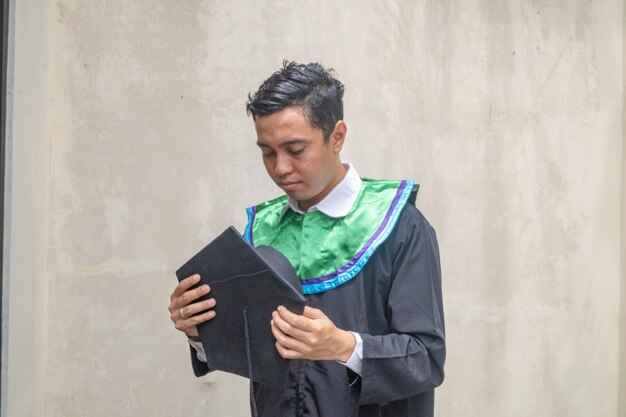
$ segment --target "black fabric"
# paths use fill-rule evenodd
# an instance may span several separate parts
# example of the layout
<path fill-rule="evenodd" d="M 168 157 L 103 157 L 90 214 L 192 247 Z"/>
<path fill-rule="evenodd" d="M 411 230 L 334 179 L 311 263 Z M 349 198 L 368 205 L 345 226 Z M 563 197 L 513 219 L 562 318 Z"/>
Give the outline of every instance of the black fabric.
<path fill-rule="evenodd" d="M 407 204 L 390 236 L 376 251 L 365 267 L 356 277 L 333 290 L 318 294 L 305 295 L 308 305 L 320 309 L 340 328 L 359 333 L 363 340 L 362 376 L 358 377 L 343 365 L 334 361 L 294 360 L 290 362 L 288 385 L 283 391 L 255 384 L 259 416 L 268 417 L 298 416 L 315 417 L 432 417 L 434 412 L 434 388 L 442 383 L 445 357 L 444 326 L 439 255 L 435 232 L 423 216 L 414 206 Z M 192 362 L 196 376 L 209 372 L 209 367 L 197 360 L 195 352 L 192 348 Z"/>
<path fill-rule="evenodd" d="M 407 204 L 414 206 L 415 206 L 416 202 L 416 198 L 419 190 L 420 185 L 418 184 L 414 184 L 414 185 L 409 196 Z"/>
<path fill-rule="evenodd" d="M 297 275 L 286 258 L 278 251 L 269 247 L 252 248 L 232 226 L 176 271 L 179 281 L 197 272 L 202 279 L 198 285 L 209 284 L 211 288 L 210 294 L 199 299 L 215 298 L 217 302 L 215 307 L 216 317 L 199 325 L 198 330 L 207 358 L 207 367 L 249 377 L 251 367 L 254 381 L 271 387 L 284 387 L 287 381 L 289 363 L 279 355 L 275 348 L 275 340 L 271 332 L 270 322 L 272 313 L 280 304 L 300 315 L 303 311 L 305 302 Z M 246 324 L 248 328 L 248 338 L 246 338 Z"/>

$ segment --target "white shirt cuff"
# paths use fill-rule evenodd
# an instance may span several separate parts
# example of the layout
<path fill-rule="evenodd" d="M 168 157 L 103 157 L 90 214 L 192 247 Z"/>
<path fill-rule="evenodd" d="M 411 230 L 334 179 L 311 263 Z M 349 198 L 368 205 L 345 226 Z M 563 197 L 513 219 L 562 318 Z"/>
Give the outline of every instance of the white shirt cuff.
<path fill-rule="evenodd" d="M 188 339 L 189 344 L 196 350 L 196 356 L 199 361 L 206 363 L 207 361 L 205 352 L 203 346 L 201 342 L 197 342 L 190 339 Z"/>
<path fill-rule="evenodd" d="M 344 365 L 360 376 L 361 376 L 362 372 L 363 346 L 363 342 L 361 336 L 357 333 L 351 332 L 356 340 L 356 344 L 355 348 L 347 362 L 337 361 Z"/>

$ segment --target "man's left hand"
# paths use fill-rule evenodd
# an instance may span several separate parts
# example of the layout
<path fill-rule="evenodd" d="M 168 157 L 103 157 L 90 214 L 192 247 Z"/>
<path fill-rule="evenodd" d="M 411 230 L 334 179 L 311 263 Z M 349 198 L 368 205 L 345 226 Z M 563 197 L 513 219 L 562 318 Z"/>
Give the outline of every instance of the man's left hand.
<path fill-rule="evenodd" d="M 272 316 L 271 328 L 276 340 L 276 347 L 282 358 L 293 359 L 297 358 L 315 360 L 338 360 L 346 363 L 353 352 L 356 345 L 355 337 L 349 332 L 337 328 L 333 323 L 321 310 L 309 307 L 305 307 L 303 314 L 299 315 L 290 312 L 284 306 L 279 306 Z"/>

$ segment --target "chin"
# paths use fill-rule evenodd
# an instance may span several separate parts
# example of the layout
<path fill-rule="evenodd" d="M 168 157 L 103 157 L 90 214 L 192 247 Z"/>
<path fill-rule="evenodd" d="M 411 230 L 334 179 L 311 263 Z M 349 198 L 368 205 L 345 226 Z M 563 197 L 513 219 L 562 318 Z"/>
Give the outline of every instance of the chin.
<path fill-rule="evenodd" d="M 307 200 L 307 198 L 301 195 L 303 194 L 296 192 L 286 192 L 285 190 L 285 194 L 290 198 L 293 200 L 298 201 Z"/>
<path fill-rule="evenodd" d="M 285 192 L 286 195 L 291 199 L 298 202 L 299 203 L 304 201 L 308 201 L 312 199 L 312 197 L 304 194 L 300 192 Z"/>

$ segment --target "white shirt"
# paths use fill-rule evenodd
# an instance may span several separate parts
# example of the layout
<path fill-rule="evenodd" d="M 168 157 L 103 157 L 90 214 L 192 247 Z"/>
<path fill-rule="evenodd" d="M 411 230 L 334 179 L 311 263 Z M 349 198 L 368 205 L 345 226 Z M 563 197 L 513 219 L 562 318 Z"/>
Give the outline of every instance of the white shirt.
<path fill-rule="evenodd" d="M 352 208 L 358 196 L 361 187 L 362 181 L 356 170 L 350 163 L 344 164 L 347 170 L 347 173 L 340 183 L 321 201 L 317 204 L 309 208 L 307 212 L 319 211 L 330 217 L 337 218 L 346 216 Z M 351 332 L 354 336 L 356 340 L 356 344 L 355 348 L 347 362 L 337 361 L 346 366 L 356 373 L 360 375 L 362 370 L 363 344 L 361 336 L 357 333 Z M 206 355 L 201 343 L 189 340 L 190 345 L 195 348 L 198 360 L 206 363 Z M 290 209 L 299 214 L 305 213 L 299 208 L 297 201 L 288 198 L 288 204 L 285 205 L 282 211 L 281 216 Z"/>
<path fill-rule="evenodd" d="M 349 213 L 357 199 L 362 183 L 362 181 L 355 169 L 350 163 L 344 164 L 347 170 L 347 173 L 340 183 L 335 186 L 325 198 L 317 204 L 309 208 L 307 212 L 319 211 L 330 217 L 337 218 L 344 217 Z M 281 216 L 290 208 L 298 214 L 305 214 L 299 207 L 298 202 L 288 197 L 288 205 L 284 205 Z"/>

